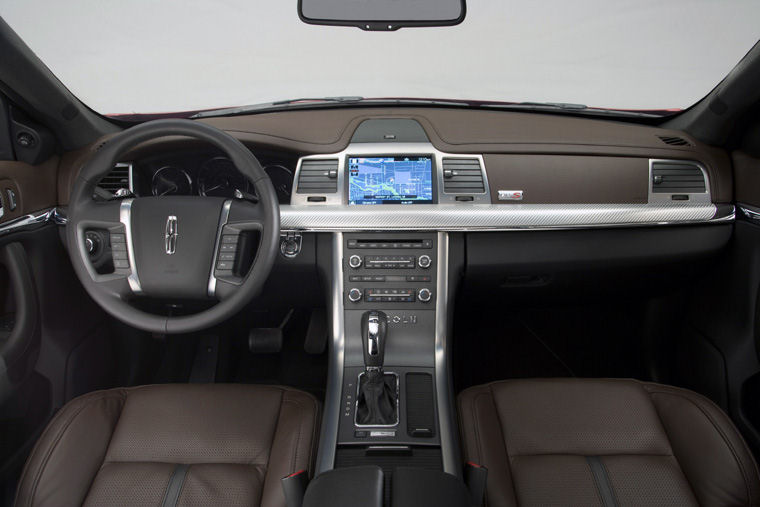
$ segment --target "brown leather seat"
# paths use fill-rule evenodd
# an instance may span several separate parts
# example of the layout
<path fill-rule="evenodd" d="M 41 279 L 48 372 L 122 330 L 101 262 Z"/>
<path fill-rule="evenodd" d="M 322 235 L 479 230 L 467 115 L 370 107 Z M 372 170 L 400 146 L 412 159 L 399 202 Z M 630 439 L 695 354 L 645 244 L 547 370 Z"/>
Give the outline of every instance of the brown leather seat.
<path fill-rule="evenodd" d="M 657 384 L 625 380 L 537 379 L 498 382 L 468 389 L 459 396 L 460 425 L 466 459 L 488 467 L 487 502 L 488 507 L 539 505 L 588 506 L 601 505 L 696 505 L 709 506 L 760 505 L 760 477 L 751 453 L 729 418 L 711 401 L 691 391 Z"/>
<path fill-rule="evenodd" d="M 319 404 L 311 395 L 289 388 L 250 385 L 218 384 L 202 385 L 170 384 L 93 392 L 73 400 L 63 407 L 48 426 L 28 459 L 18 489 L 16 503 L 20 506 L 43 506 L 103 505 L 114 506 L 207 505 L 285 507 L 280 478 L 299 470 L 310 469 L 314 460 L 319 420 Z"/>

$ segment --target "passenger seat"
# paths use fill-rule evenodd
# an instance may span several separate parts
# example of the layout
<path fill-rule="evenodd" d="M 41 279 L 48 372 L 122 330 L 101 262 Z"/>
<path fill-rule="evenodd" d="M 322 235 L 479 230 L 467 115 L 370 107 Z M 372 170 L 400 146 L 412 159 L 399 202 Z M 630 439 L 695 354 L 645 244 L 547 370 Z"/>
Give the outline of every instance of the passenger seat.
<path fill-rule="evenodd" d="M 668 386 L 631 380 L 593 379 L 537 379 L 503 381 L 470 388 L 460 394 L 458 402 L 464 455 L 467 460 L 488 467 L 487 507 L 554 505 L 602 506 L 645 505 L 711 506 L 760 505 L 760 477 L 757 466 L 746 444 L 728 417 L 711 401 L 691 391 Z"/>

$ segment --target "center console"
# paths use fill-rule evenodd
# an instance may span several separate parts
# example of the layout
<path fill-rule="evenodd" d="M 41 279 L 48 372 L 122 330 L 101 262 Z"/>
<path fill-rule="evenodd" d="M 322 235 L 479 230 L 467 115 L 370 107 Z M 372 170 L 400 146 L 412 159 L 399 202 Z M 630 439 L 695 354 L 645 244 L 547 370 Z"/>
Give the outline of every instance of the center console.
<path fill-rule="evenodd" d="M 342 256 L 345 338 L 344 371 L 338 445 L 363 445 L 398 444 L 436 446 L 440 444 L 436 410 L 434 369 L 437 266 L 437 235 L 433 233 L 351 233 L 343 235 Z M 395 384 L 397 416 L 393 422 L 368 423 L 359 416 L 360 377 L 368 376 L 367 349 L 371 344 L 367 336 L 367 320 L 379 316 L 384 321 L 383 360 L 380 365 L 385 375 L 395 378 L 386 381 Z"/>
<path fill-rule="evenodd" d="M 390 224 L 383 230 L 332 232 L 331 298 L 332 334 L 327 392 L 317 472 L 323 474 L 376 466 L 382 470 L 386 506 L 391 498 L 392 477 L 399 470 L 407 470 L 404 476 L 410 485 L 421 480 L 420 471 L 431 472 L 430 489 L 437 489 L 446 476 L 461 484 L 462 468 L 458 458 L 455 418 L 447 358 L 446 337 L 450 322 L 448 309 L 449 233 L 431 230 L 402 230 Z M 443 156 L 428 143 L 416 121 L 378 122 L 360 127 L 348 147 L 334 159 L 310 157 L 314 162 L 297 173 L 305 185 L 315 180 L 333 191 L 313 206 L 340 202 L 346 207 L 341 213 L 376 210 L 391 217 L 401 209 L 427 209 L 449 197 L 444 191 Z M 408 489 L 397 487 L 402 499 L 415 497 Z M 378 135 L 400 142 L 388 142 L 378 150 Z M 308 206 L 311 194 L 293 197 Z M 398 135 L 389 133 L 389 129 L 397 129 Z"/>

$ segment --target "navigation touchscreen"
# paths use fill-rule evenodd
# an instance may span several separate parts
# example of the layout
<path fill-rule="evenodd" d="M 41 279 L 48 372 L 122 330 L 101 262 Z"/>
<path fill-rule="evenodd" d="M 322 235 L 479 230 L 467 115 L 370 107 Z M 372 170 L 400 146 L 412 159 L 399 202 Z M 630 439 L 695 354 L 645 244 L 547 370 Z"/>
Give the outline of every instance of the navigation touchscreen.
<path fill-rule="evenodd" d="M 394 157 L 348 157 L 349 190 L 348 195 L 349 204 L 406 204 L 433 203 L 433 191 L 432 156 L 396 156 Z"/>

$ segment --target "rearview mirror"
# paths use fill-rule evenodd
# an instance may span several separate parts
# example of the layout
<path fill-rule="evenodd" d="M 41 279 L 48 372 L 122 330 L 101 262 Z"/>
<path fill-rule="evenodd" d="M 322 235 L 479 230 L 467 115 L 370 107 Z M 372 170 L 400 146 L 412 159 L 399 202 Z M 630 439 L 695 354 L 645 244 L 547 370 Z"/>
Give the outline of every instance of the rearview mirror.
<path fill-rule="evenodd" d="M 299 0 L 298 5 L 299 18 L 306 23 L 320 25 L 353 26 L 372 31 L 392 31 L 404 27 L 449 26 L 459 24 L 464 20 L 466 12 L 465 0 Z"/>

